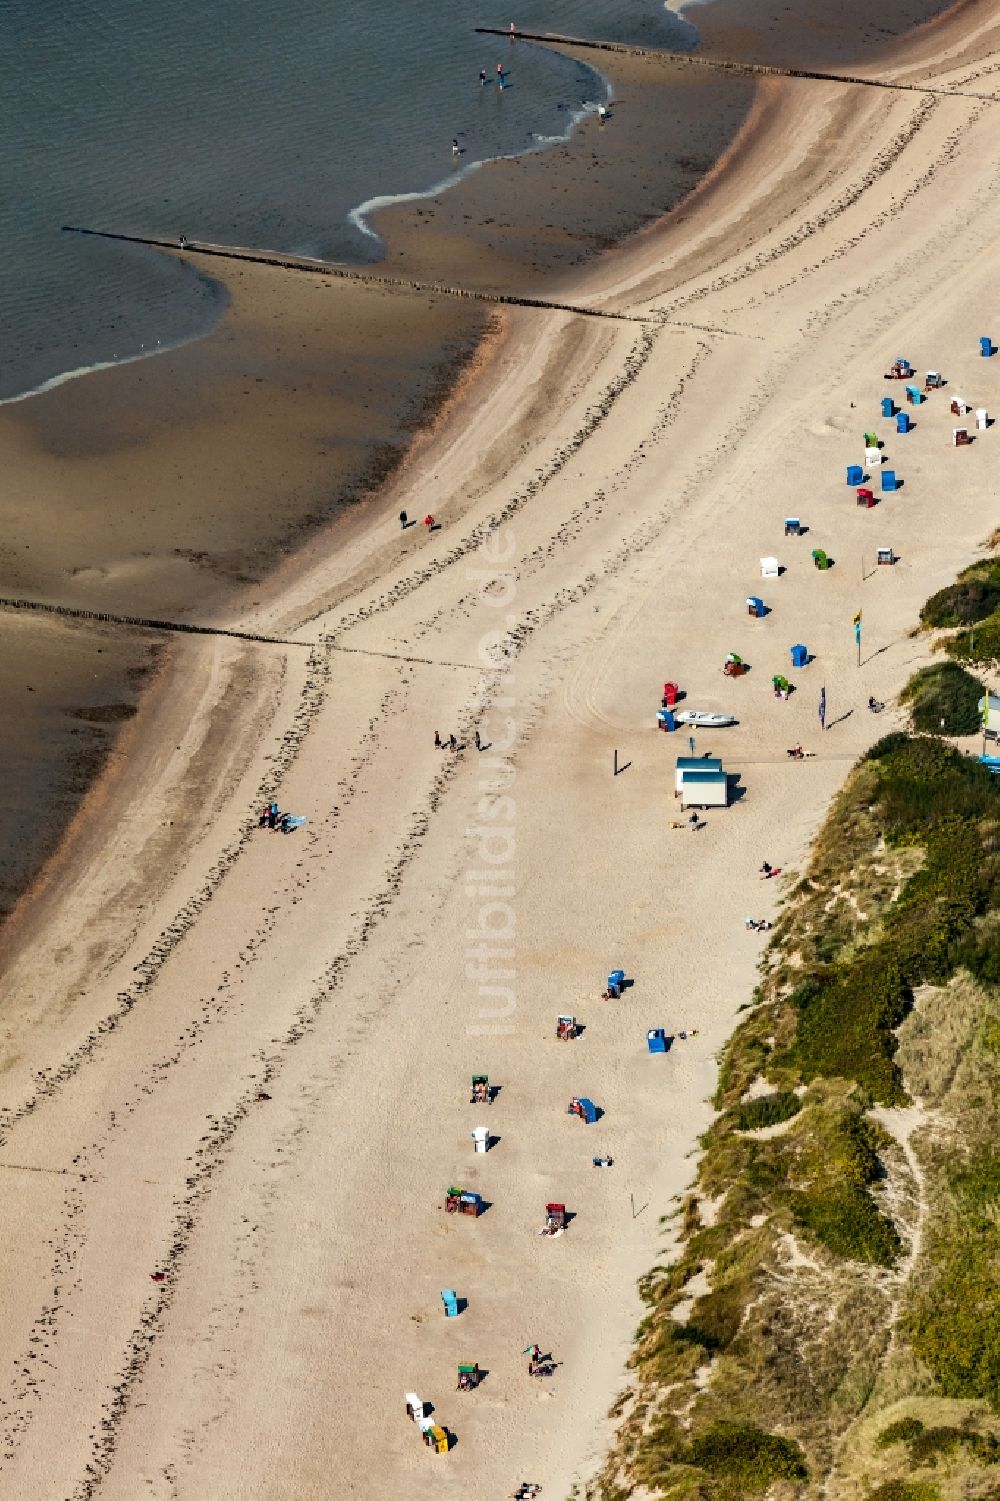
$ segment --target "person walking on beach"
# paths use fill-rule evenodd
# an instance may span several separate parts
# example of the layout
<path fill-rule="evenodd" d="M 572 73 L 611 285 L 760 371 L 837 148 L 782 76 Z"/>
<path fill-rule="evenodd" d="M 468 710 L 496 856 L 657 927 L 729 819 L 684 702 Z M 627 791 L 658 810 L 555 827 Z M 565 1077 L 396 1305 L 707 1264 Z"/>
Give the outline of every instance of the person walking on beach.
<path fill-rule="evenodd" d="M 401 529 L 407 529 L 408 517 L 405 509 L 399 513 L 399 520 Z"/>
<path fill-rule="evenodd" d="M 434 744 L 435 748 L 439 749 L 443 748 L 440 733 L 435 729 L 434 736 Z"/>
<path fill-rule="evenodd" d="M 451 734 L 449 738 L 449 748 L 453 751 L 458 751 L 458 744 L 455 735 Z"/>
<path fill-rule="evenodd" d="M 477 751 L 482 751 L 482 745 L 480 733 L 477 728 L 474 735 L 474 743 Z"/>

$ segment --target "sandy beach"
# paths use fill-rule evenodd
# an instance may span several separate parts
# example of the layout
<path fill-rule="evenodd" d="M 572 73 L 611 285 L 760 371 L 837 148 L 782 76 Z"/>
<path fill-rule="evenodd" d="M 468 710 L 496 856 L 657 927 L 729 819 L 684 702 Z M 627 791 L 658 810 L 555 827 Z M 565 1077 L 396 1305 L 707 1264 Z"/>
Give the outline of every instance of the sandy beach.
<path fill-rule="evenodd" d="M 224 623 L 289 643 L 179 636 L 40 889 L 6 933 L 0 1164 L 8 1177 L 0 1281 L 4 1358 L 0 1494 L 26 1498 L 506 1497 L 525 1478 L 561 1498 L 598 1467 L 641 1307 L 635 1279 L 669 1254 L 669 1218 L 710 1114 L 716 1055 L 754 984 L 759 944 L 742 919 L 773 914 L 783 885 L 758 879 L 762 859 L 794 872 L 847 769 L 877 736 L 904 723 L 892 700 L 929 648 L 912 634 L 922 602 L 980 550 L 993 529 L 997 426 L 954 449 L 949 398 L 1000 410 L 1000 359 L 980 360 L 979 335 L 990 334 L 1000 206 L 995 145 L 1000 29 L 988 3 L 969 3 L 880 62 L 878 77 L 916 86 L 889 90 L 773 76 L 761 82 L 744 129 L 718 170 L 675 212 L 557 284 L 563 299 L 616 319 L 521 307 L 500 312 L 489 348 L 365 518 L 317 535 Z M 678 681 L 690 707 L 734 712 L 735 728 L 696 735 L 696 752 L 722 755 L 741 793 L 697 832 L 674 828 L 673 765 L 688 739 L 653 728 L 664 679 Z M 877 415 L 896 354 L 946 376 L 903 438 Z M 844 476 L 875 426 L 904 488 L 860 510 Z M 456 1438 L 447 1458 L 425 1449 L 403 1410 L 414 1389 Z M 269 796 L 309 822 L 288 838 L 255 826 Z M 785 703 L 769 687 L 799 641 L 814 655 Z M 449 1183 L 479 1191 L 490 1207 L 478 1220 L 443 1213 Z M 523 1349 L 537 1340 L 558 1364 L 550 1379 L 529 1380 Z M 574 1216 L 561 1238 L 538 1236 L 548 1200 Z M 477 1393 L 456 1392 L 456 1363 L 470 1360 L 489 1373 Z M 565 1113 L 571 1095 L 589 1095 L 605 1113 L 589 1127 Z M 617 1002 L 599 999 L 608 971 L 620 965 L 635 982 Z M 467 1102 L 473 1072 L 500 1086 L 488 1111 Z M 674 1034 L 666 1057 L 646 1052 L 648 1027 Z M 482 1123 L 497 1139 L 480 1164 L 469 1134 Z M 563 1011 L 585 1026 L 572 1043 L 553 1038 Z M 457 1321 L 442 1317 L 442 1288 L 468 1301 Z M 730 650 L 752 665 L 737 683 L 720 670 Z M 771 613 L 750 621 L 744 599 L 760 592 Z M 759 558 L 772 553 L 785 572 L 763 582 Z M 434 749 L 434 731 L 459 737 L 459 753 Z M 784 517 L 800 516 L 809 534 L 784 538 Z M 850 621 L 864 609 L 861 668 Z M 900 561 L 876 569 L 875 548 L 888 544 Z M 826 573 L 812 567 L 812 547 L 835 559 Z M 796 740 L 816 756 L 789 763 Z"/>

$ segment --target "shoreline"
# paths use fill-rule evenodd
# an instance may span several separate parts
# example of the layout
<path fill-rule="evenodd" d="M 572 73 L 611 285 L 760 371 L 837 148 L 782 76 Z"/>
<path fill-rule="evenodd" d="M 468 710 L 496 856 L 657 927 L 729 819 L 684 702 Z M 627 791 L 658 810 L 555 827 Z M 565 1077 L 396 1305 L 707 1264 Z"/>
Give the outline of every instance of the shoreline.
<path fill-rule="evenodd" d="M 123 363 L 0 408 L 0 430 L 9 467 L 19 480 L 11 495 L 6 519 L 15 555 L 32 563 L 10 575 L 5 595 L 95 613 L 222 625 L 273 596 L 281 580 L 371 524 L 362 513 L 384 504 L 388 475 L 437 428 L 433 414 L 464 370 L 502 307 L 545 294 L 553 274 L 535 277 L 530 262 L 533 225 L 541 222 L 548 180 L 540 177 L 536 188 L 517 192 L 528 208 L 528 257 L 515 269 L 480 255 L 479 266 L 500 290 L 475 287 L 476 277 L 464 275 L 477 251 L 469 245 L 450 266 L 473 293 L 451 305 L 430 285 L 414 290 L 411 259 L 428 240 L 421 202 L 387 212 L 397 263 L 383 262 L 379 271 L 316 264 L 313 289 L 283 285 L 266 252 L 251 261 L 211 265 L 196 254 L 189 258 L 201 275 L 208 271 L 230 305 L 213 333 L 125 368 Z M 362 320 L 378 319 L 371 397 L 358 404 L 341 337 L 316 328 L 310 298 L 360 329 Z M 628 130 L 596 135 L 585 122 L 575 133 L 557 172 L 565 181 L 582 180 L 594 146 L 615 161 L 630 150 Z M 37 498 L 66 489 L 82 524 L 62 544 L 59 529 L 39 539 L 28 520 L 37 510 Z M 166 520 L 184 501 L 166 478 L 176 471 L 182 491 L 202 492 L 208 470 L 234 520 L 191 512 L 188 526 Z M 410 321 L 415 379 L 377 370 L 382 339 L 395 339 Z M 148 507 L 165 521 L 154 531 L 107 509 L 108 495 L 146 494 Z M 326 437 L 331 411 L 325 403 L 325 367 L 344 369 L 333 391 L 345 437 L 331 467 Z M 446 235 L 464 220 L 468 183 L 458 183 L 441 211 Z M 369 412 L 400 412 L 390 444 L 365 438 Z M 287 319 L 292 318 L 279 370 L 264 342 L 271 320 Z M 300 432 L 296 474 L 274 461 L 286 431 Z M 243 450 L 263 449 L 255 424 L 274 433 L 260 457 L 260 474 L 251 474 Z M 291 495 L 287 527 L 273 524 L 273 490 Z M 299 338 L 317 349 L 304 384 L 297 367 Z M 259 368 L 275 386 L 280 408 L 259 388 Z M 615 223 L 614 200 L 603 209 L 605 229 Z M 23 856 L 29 884 L 35 864 L 30 847 Z M 243 492 L 248 485 L 260 494 L 248 510 Z M 248 395 L 261 410 L 243 417 Z M 358 462 L 366 441 L 372 445 L 369 463 Z M 423 374 L 417 366 L 431 359 L 439 366 Z M 111 462 L 91 462 L 103 449 Z M 517 159 L 534 163 L 547 151 Z M 407 412 L 407 380 L 415 394 Z M 219 473 L 225 456 L 231 473 Z"/>
<path fill-rule="evenodd" d="M 167 1465 L 186 1496 L 252 1445 L 262 1496 L 290 1483 L 309 1496 L 336 1461 L 346 1493 L 363 1496 L 375 1453 L 381 1485 L 414 1496 L 480 1493 L 486 1477 L 540 1474 L 548 1491 L 586 1472 L 635 1319 L 634 1277 L 660 1250 L 655 1219 L 629 1222 L 621 1181 L 588 1171 L 574 1123 L 555 1125 L 564 1091 L 592 1086 L 609 1115 L 601 1137 L 661 1212 L 685 1182 L 692 1129 L 707 1121 L 714 1048 L 726 1037 L 757 957 L 739 931 L 762 841 L 780 830 L 780 863 L 797 860 L 870 728 L 855 716 L 822 761 L 789 768 L 780 747 L 814 719 L 807 692 L 784 707 L 753 691 L 745 727 L 725 743 L 751 794 L 678 858 L 662 811 L 665 748 L 649 726 L 659 681 L 675 672 L 711 708 L 723 697 L 717 663 L 746 623 L 738 607 L 782 512 L 801 498 L 802 477 L 836 469 L 853 440 L 846 391 L 871 403 L 882 342 L 912 341 L 911 353 L 961 379 L 993 377 L 963 360 L 970 288 L 986 277 L 997 218 L 984 115 L 957 99 L 911 124 L 908 101 L 871 101 L 811 180 L 811 198 L 773 133 L 798 119 L 803 153 L 841 127 L 836 98 L 777 89 L 771 121 L 730 163 L 728 225 L 713 191 L 582 278 L 595 299 L 670 295 L 735 335 L 570 325 L 565 315 L 512 311 L 485 373 L 442 417 L 436 439 L 413 457 L 383 509 L 435 482 L 445 529 L 409 550 L 368 528 L 247 618 L 320 616 L 325 678 L 308 690 L 289 657 L 257 682 L 254 733 L 214 706 L 216 659 L 199 647 L 186 682 L 242 759 L 193 805 L 202 822 L 187 868 L 165 861 L 160 892 L 134 934 L 75 987 L 54 961 L 102 894 L 78 889 L 24 972 L 2 1107 L 8 1149 L 42 1165 L 63 1165 L 65 1146 L 83 1144 L 82 1226 L 71 1315 L 103 1330 L 86 1352 L 95 1392 L 121 1391 L 109 1436 L 89 1449 L 90 1403 L 73 1384 L 79 1360 L 58 1317 L 50 1336 L 60 1360 L 11 1466 L 22 1494 L 43 1496 L 95 1461 L 108 1496 L 126 1496 Z M 486 763 L 433 756 L 432 728 L 476 723 L 488 695 L 513 697 L 518 727 L 508 754 L 519 804 L 518 853 L 505 870 L 518 923 L 518 998 L 509 1033 L 468 975 L 462 936 L 478 911 L 462 884 Z M 987 440 L 962 457 L 966 479 L 943 536 L 931 504 L 955 456 L 934 446 L 931 411 L 906 450 L 906 504 L 877 514 L 905 559 L 865 612 L 888 649 L 865 682 L 886 694 L 922 651 L 905 634 L 914 609 L 979 533 L 990 479 Z M 776 626 L 754 637 L 757 686 L 799 633 L 817 653 L 832 696 L 852 703 L 851 562 L 869 534 L 837 498 L 809 496 L 807 521 L 840 565 L 823 580 L 799 559 L 780 587 Z M 264 786 L 310 814 L 301 842 L 247 836 L 178 939 L 172 929 Z M 439 1286 L 458 1285 L 471 1307 L 460 1336 L 492 1371 L 478 1407 L 451 1396 L 455 1347 L 432 1310 Z M 460 1440 L 443 1478 L 406 1428 L 386 1423 L 411 1381 L 432 1395 Z M 501 1084 L 498 1149 L 478 1164 L 468 1153 L 464 1076 L 486 1063 Z M 9 1320 L 17 1349 L 51 1283 L 48 1260 L 29 1254 L 24 1223 L 10 1229 L 20 1277 Z M 663 1114 L 663 1075 L 636 1057 L 644 1025 L 697 1026 L 701 1040 L 669 1062 L 671 1112 Z M 544 1333 L 565 1361 L 550 1399 L 524 1389 L 511 1348 Z M 436 1203 L 451 1174 L 472 1175 L 497 1202 L 480 1225 L 446 1224 Z M 902 143 L 879 170 L 901 207 L 883 221 L 872 210 L 875 180 L 851 198 L 874 130 Z M 480 682 L 476 652 L 499 618 L 512 645 L 513 679 Z M 533 1236 L 539 1204 L 562 1191 L 578 1219 L 555 1247 Z M 612 958 L 638 975 L 627 1007 L 599 1011 L 594 988 Z M 552 1014 L 575 1004 L 589 1029 L 571 1063 L 549 1037 Z M 137 963 L 156 952 L 156 973 L 113 1029 L 101 1030 Z M 346 1454 L 328 1434 L 328 1412 L 354 1394 L 360 1444 Z M 482 555 L 498 519 L 516 568 L 514 601 L 506 602 L 503 560 Z M 753 227 L 745 212 L 768 187 L 764 165 L 783 189 L 770 224 Z M 37 1234 L 77 1234 L 40 1183 Z M 938 274 L 961 212 L 965 285 Z M 121 875 L 149 860 L 139 829 L 122 831 Z M 133 1288 L 129 1269 L 168 1264 L 166 1291 Z M 682 273 L 701 236 L 727 272 Z M 634 745 L 636 767 L 616 783 L 606 771 L 612 745 Z M 967 156 L 960 199 L 945 190 L 958 131 Z M 157 1358 L 128 1354 L 151 1313 Z M 334 1331 L 344 1353 L 337 1372 L 315 1362 Z M 775 473 L 776 444 L 796 433 L 796 461 Z M 398 1286 L 400 1220 L 411 1248 L 407 1287 Z M 402 1063 L 414 1093 L 401 1123 L 397 1087 Z M 44 1450 L 56 1413 L 69 1441 Z M 158 1182 L 140 1177 L 155 1140 Z M 387 1352 L 360 1372 L 352 1351 Z M 195 1332 L 209 1358 L 191 1370 Z M 831 371 L 828 329 L 844 354 Z M 502 705 L 489 732 L 504 742 Z"/>
<path fill-rule="evenodd" d="M 375 213 L 437 198 L 463 182 L 467 176 L 498 163 L 529 157 L 553 146 L 566 143 L 597 108 L 597 102 L 587 100 L 573 113 L 566 131 L 558 136 L 537 137 L 537 143 L 514 153 L 477 159 L 429 187 L 367 198 L 349 211 L 346 218 L 367 236 L 385 246 L 385 238 L 368 222 Z M 695 25 L 690 23 L 696 35 L 690 53 L 658 45 L 597 38 L 565 36 L 558 33 L 517 31 L 516 39 L 529 45 L 538 44 L 571 56 L 593 50 L 678 61 L 686 59 L 710 67 L 726 67 L 726 61 L 701 50 Z M 213 336 L 219 320 L 225 316 L 224 307 L 212 328 L 138 354 L 74 366 L 44 379 L 41 383 L 0 398 L 0 406 L 20 403 L 55 389 L 69 381 L 106 370 L 117 369 Z M 894 50 L 976 0 L 950 0 L 926 19 L 911 24 L 907 31 L 884 42 L 882 48 Z M 316 261 L 317 268 L 335 273 L 363 272 L 365 261 Z M 683 22 L 687 8 L 707 13 L 710 5 L 718 6 L 721 0 L 693 0 L 672 13 Z M 253 253 L 277 262 L 283 258 L 309 260 L 286 251 L 256 247 Z M 598 81 L 604 85 L 603 103 L 613 101 L 614 85 L 595 66 L 588 64 Z M 731 64 L 766 76 L 768 63 L 734 58 Z M 943 0 L 928 0 L 932 7 L 940 7 Z M 491 27 L 475 27 L 476 31 L 491 33 Z M 495 35 L 507 39 L 508 32 L 498 30 Z M 137 244 L 151 243 L 136 236 Z"/>

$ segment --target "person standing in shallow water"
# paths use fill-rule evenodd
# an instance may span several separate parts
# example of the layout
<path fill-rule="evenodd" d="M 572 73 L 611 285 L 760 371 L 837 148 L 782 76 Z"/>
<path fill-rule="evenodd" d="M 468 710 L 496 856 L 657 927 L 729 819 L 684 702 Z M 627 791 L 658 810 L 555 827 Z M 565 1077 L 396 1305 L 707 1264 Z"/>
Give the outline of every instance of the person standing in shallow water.
<path fill-rule="evenodd" d="M 479 78 L 481 86 L 485 87 L 487 80 L 487 73 L 485 68 L 481 68 L 480 71 Z"/>

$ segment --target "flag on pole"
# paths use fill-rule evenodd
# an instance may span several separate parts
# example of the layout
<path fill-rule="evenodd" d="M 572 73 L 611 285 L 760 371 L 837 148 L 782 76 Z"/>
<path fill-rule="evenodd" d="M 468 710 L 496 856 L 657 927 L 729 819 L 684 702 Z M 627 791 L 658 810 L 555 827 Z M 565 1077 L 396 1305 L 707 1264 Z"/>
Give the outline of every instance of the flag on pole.
<path fill-rule="evenodd" d="M 821 688 L 818 710 L 818 715 L 821 729 L 825 730 L 826 707 L 826 701 L 825 686 Z"/>
<path fill-rule="evenodd" d="M 860 645 L 861 641 L 862 611 L 859 609 L 853 619 L 854 634 L 856 644 Z"/>

